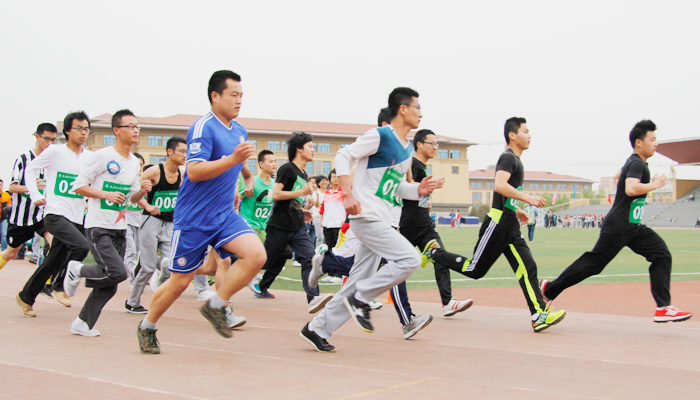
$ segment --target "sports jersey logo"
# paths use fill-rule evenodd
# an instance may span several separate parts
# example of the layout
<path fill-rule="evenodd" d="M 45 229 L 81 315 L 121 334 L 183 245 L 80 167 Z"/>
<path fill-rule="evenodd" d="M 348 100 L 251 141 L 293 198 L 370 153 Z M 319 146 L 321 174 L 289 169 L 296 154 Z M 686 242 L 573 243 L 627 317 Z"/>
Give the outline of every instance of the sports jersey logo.
<path fill-rule="evenodd" d="M 199 142 L 195 142 L 197 143 L 191 143 L 189 147 L 189 150 L 190 154 L 196 154 L 200 152 L 201 150 L 201 143 Z"/>
<path fill-rule="evenodd" d="M 185 257 L 180 257 L 177 259 L 177 263 L 180 267 L 184 267 L 186 265 L 187 261 Z"/>
<path fill-rule="evenodd" d="M 115 175 L 115 176 L 119 174 L 121 170 L 121 167 L 116 161 L 112 160 L 107 163 L 106 169 L 111 175 Z"/>
<path fill-rule="evenodd" d="M 265 189 L 256 199 L 256 201 L 261 202 L 268 200 L 266 199 L 268 195 L 269 190 Z"/>

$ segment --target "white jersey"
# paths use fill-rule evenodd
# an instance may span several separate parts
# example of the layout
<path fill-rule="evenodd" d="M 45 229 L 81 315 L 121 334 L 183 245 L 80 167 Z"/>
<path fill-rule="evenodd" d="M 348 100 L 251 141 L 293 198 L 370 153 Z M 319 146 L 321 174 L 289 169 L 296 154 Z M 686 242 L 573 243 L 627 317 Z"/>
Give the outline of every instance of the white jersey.
<path fill-rule="evenodd" d="M 44 209 L 44 213 L 62 216 L 74 223 L 82 225 L 84 216 L 85 198 L 75 193 L 73 186 L 78 175 L 84 168 L 93 152 L 84 149 L 79 155 L 75 153 L 64 144 L 58 144 L 50 146 L 28 164 L 25 173 L 26 183 L 32 203 L 42 199 L 47 200 Z M 36 182 L 43 168 L 46 181 L 44 194 L 39 192 Z"/>
<path fill-rule="evenodd" d="M 361 214 L 350 216 L 351 219 L 360 218 L 383 221 L 388 224 L 392 224 L 392 208 L 402 205 L 401 198 L 418 200 L 418 185 L 407 183 L 405 176 L 411 165 L 413 152 L 411 143 L 402 144 L 400 139 L 392 127 L 388 125 L 383 127 L 370 130 L 360 137 L 353 143 L 339 150 L 335 158 L 337 176 L 345 176 L 350 175 L 350 165 L 352 161 L 358 160 L 354 176 L 352 193 L 361 206 Z"/>
<path fill-rule="evenodd" d="M 109 146 L 95 152 L 77 178 L 74 185 L 76 189 L 90 184 L 95 189 L 112 192 L 120 192 L 125 194 L 126 198 L 125 202 L 121 204 L 114 204 L 104 199 L 94 198 L 88 198 L 88 210 L 85 222 L 85 228 L 99 227 L 104 229 L 125 230 L 127 226 L 125 219 L 119 217 L 119 211 L 124 210 L 131 195 L 140 191 L 139 176 L 140 163 L 136 157 L 132 156 L 128 159 L 123 158 L 113 147 Z"/>

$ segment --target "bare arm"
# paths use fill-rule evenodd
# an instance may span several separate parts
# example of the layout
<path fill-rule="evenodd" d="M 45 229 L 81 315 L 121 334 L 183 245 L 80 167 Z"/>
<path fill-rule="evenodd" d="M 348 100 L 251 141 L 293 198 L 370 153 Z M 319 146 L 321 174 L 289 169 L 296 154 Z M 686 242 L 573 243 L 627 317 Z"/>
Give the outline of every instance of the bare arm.
<path fill-rule="evenodd" d="M 503 170 L 497 170 L 495 177 L 495 181 L 494 190 L 498 193 L 509 198 L 519 200 L 538 207 L 543 207 L 546 203 L 545 199 L 539 196 L 531 196 L 519 191 L 507 182 L 511 176 L 511 173 Z"/>
<path fill-rule="evenodd" d="M 667 177 L 663 174 L 656 174 L 651 182 L 646 184 L 641 183 L 640 179 L 636 178 L 625 178 L 625 194 L 631 197 L 643 195 L 662 187 L 667 183 Z"/>
<path fill-rule="evenodd" d="M 26 186 L 15 183 L 11 183 L 9 187 L 8 188 L 8 192 L 11 193 L 26 193 L 29 191 L 27 187 Z"/>
<path fill-rule="evenodd" d="M 233 154 L 225 156 L 220 159 L 212 161 L 192 161 L 187 164 L 187 173 L 190 181 L 195 182 L 212 179 L 224 173 L 236 165 L 244 162 L 255 153 L 255 147 L 249 142 L 244 142 L 236 146 Z"/>
<path fill-rule="evenodd" d="M 311 193 L 312 188 L 309 182 L 300 189 L 296 191 L 284 191 L 284 184 L 276 182 L 273 188 L 272 197 L 273 201 L 281 201 L 293 199 L 299 197 L 304 196 Z"/>

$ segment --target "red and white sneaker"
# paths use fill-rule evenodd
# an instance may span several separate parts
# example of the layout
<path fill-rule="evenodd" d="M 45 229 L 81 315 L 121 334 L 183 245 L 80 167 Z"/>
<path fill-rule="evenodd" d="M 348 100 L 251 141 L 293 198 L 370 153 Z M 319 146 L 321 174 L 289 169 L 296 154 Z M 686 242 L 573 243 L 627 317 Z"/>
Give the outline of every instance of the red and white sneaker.
<path fill-rule="evenodd" d="M 459 301 L 455 299 L 451 299 L 447 305 L 443 305 L 443 316 L 447 317 L 451 316 L 459 312 L 465 311 L 467 309 L 472 306 L 474 300 L 470 299 L 463 301 Z"/>
<path fill-rule="evenodd" d="M 657 309 L 654 316 L 653 321 L 659 323 L 663 323 L 671 321 L 678 322 L 686 320 L 692 318 L 692 313 L 682 311 L 671 305 L 661 309 Z"/>
<path fill-rule="evenodd" d="M 545 296 L 545 289 L 549 282 L 549 281 L 545 279 L 540 282 L 540 288 L 543 299 L 545 302 L 545 309 L 544 311 L 548 314 L 551 308 L 552 300 L 551 300 Z"/>

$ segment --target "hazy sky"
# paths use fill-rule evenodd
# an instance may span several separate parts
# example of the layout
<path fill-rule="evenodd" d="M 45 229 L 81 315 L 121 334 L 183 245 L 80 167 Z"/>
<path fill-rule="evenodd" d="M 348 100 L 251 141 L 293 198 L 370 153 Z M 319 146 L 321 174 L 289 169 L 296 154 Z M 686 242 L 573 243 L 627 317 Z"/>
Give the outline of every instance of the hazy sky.
<path fill-rule="evenodd" d="M 698 51 L 700 5 L 696 2 L 606 1 L 571 2 L 553 1 L 444 2 L 410 1 L 355 1 L 351 2 L 313 1 L 122 1 L 118 2 L 64 1 L 3 2 L 0 14 L 0 92 L 4 119 L 0 152 L 0 177 L 7 181 L 15 158 L 35 144 L 31 134 L 39 123 L 61 121 L 68 111 L 83 109 L 92 116 L 130 107 L 137 115 L 159 117 L 177 114 L 204 114 L 209 108 L 205 88 L 212 71 L 228 68 L 241 74 L 245 94 L 241 117 L 360 123 L 373 123 L 394 86 L 408 86 L 418 90 L 424 116 L 420 127 L 483 144 L 469 149 L 470 170 L 494 164 L 503 147 L 503 122 L 510 116 L 526 116 L 533 137 L 530 149 L 523 156 L 524 167 L 596 179 L 614 174 L 631 152 L 627 136 L 636 121 L 649 117 L 657 123 L 659 140 L 699 136 L 697 122 L 700 62 Z M 672 162 L 659 154 L 649 161 L 653 172 L 666 172 Z"/>

